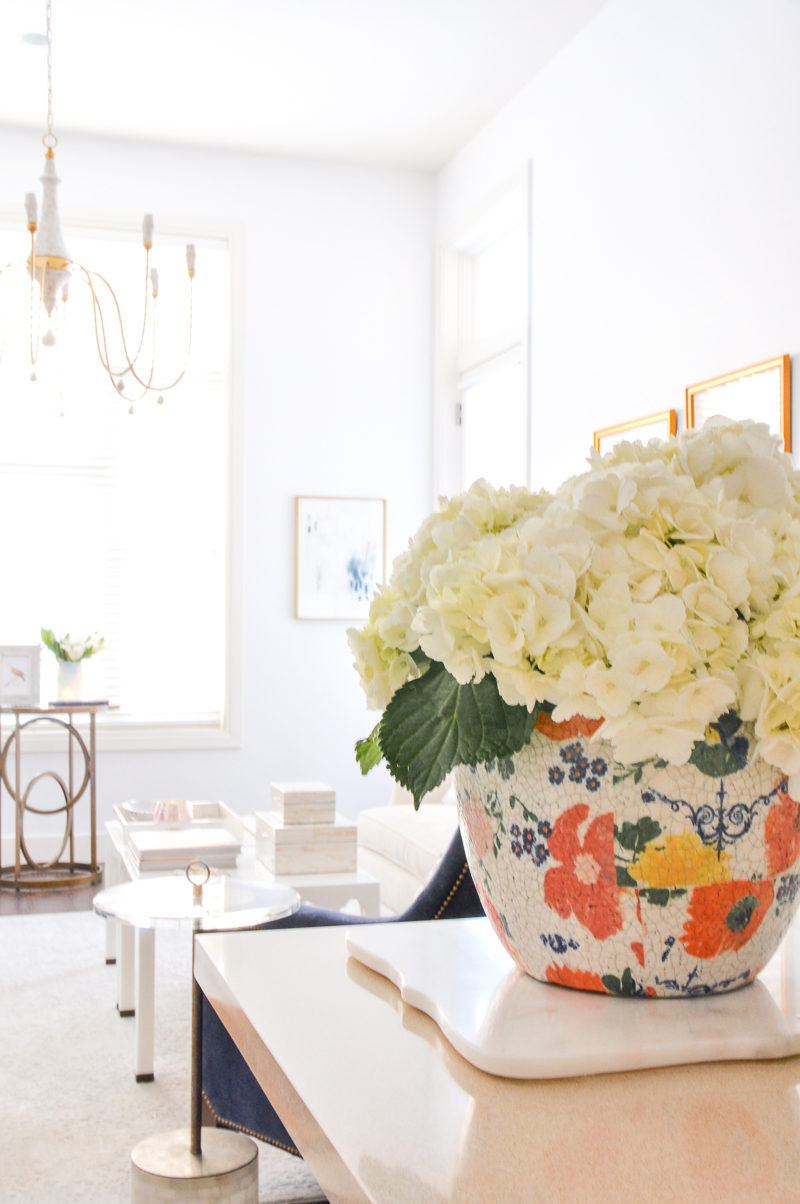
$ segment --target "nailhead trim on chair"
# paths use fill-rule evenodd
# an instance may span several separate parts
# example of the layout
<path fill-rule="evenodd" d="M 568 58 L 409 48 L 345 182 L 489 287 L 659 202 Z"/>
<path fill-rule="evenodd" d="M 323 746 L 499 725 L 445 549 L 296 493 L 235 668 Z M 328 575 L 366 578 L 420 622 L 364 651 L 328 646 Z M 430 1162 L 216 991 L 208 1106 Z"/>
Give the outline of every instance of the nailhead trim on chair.
<path fill-rule="evenodd" d="M 204 1089 L 203 1091 L 203 1099 L 219 1127 L 235 1130 L 244 1133 L 261 1141 L 283 1150 L 297 1157 L 302 1157 L 296 1148 L 288 1146 L 273 1139 L 243 1126 L 226 1121 L 217 1114 Z"/>
<path fill-rule="evenodd" d="M 440 919 L 457 891 L 468 871 L 468 864 L 465 862 L 464 866 L 451 890 L 437 913 L 433 917 L 434 920 Z"/>

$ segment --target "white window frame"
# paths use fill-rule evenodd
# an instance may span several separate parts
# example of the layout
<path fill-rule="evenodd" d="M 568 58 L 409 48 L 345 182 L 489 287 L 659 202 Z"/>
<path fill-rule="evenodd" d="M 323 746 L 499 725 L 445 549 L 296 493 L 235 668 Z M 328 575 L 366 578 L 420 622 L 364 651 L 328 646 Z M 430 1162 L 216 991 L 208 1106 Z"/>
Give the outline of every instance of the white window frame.
<path fill-rule="evenodd" d="M 110 711 L 97 713 L 96 727 L 98 751 L 155 751 L 238 748 L 242 746 L 243 649 L 242 644 L 243 591 L 244 363 L 244 233 L 241 224 L 225 224 L 189 217 L 164 217 L 159 213 L 156 232 L 172 237 L 193 237 L 198 243 L 198 272 L 201 268 L 201 238 L 224 240 L 228 243 L 230 280 L 228 403 L 227 417 L 228 483 L 226 506 L 226 579 L 224 691 L 221 722 L 217 725 L 203 720 L 177 717 L 139 720 Z M 61 217 L 67 240 L 70 229 L 100 236 L 141 237 L 141 214 L 75 211 L 62 206 Z M 32 752 L 65 750 L 65 738 L 44 723 L 27 731 L 23 746 Z M 7 231 L 26 231 L 23 204 L 18 209 L 0 205 L 0 226 Z M 88 733 L 88 720 L 75 715 L 75 727 Z M 11 716 L 4 716 L 3 731 L 10 732 Z"/>
<path fill-rule="evenodd" d="M 487 197 L 481 206 L 453 232 L 440 241 L 437 254 L 434 404 L 434 503 L 439 495 L 451 496 L 462 491 L 462 454 L 460 390 L 467 385 L 477 383 L 508 360 L 522 363 L 526 416 L 526 485 L 531 485 L 531 381 L 530 358 L 531 284 L 531 204 L 530 163 Z M 518 338 L 474 343 L 464 337 L 471 320 L 471 301 L 472 257 L 503 232 L 493 219 L 493 212 L 520 187 L 523 195 L 525 289 L 522 321 Z"/>

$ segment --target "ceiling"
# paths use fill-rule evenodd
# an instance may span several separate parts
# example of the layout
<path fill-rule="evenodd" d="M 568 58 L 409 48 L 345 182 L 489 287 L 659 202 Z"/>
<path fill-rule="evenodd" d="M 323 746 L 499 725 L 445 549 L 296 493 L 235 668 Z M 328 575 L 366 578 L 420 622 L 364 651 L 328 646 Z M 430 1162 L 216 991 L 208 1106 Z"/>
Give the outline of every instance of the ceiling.
<path fill-rule="evenodd" d="M 606 0 L 134 0 L 52 0 L 54 132 L 83 132 L 339 161 L 436 170 L 601 8 Z M 45 32 L 45 0 L 2 0 L 0 7 L 0 124 L 46 129 L 46 48 L 22 42 L 22 33 Z"/>

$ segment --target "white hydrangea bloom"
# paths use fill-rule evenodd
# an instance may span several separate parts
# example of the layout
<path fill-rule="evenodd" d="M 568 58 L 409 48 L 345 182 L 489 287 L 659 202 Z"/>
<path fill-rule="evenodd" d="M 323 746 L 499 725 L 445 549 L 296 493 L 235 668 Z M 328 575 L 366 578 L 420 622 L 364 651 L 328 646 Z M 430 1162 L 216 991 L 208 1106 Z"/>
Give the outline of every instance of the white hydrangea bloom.
<path fill-rule="evenodd" d="M 597 735 L 613 740 L 617 757 L 624 763 L 656 757 L 683 764 L 711 721 L 732 707 L 755 722 L 760 752 L 784 774 L 800 774 L 800 476 L 765 424 L 716 420 L 666 443 L 620 443 L 606 456 L 591 452 L 589 471 L 564 483 L 554 496 L 518 488 L 496 490 L 482 479 L 456 498 L 442 500 L 395 562 L 390 585 L 375 596 L 365 628 L 347 633 L 370 705 L 381 710 L 399 688 L 422 671 L 410 654 L 419 649 L 464 685 L 493 673 L 504 702 L 532 710 L 540 701 L 552 704 L 556 721 L 578 714 L 605 720 Z"/>

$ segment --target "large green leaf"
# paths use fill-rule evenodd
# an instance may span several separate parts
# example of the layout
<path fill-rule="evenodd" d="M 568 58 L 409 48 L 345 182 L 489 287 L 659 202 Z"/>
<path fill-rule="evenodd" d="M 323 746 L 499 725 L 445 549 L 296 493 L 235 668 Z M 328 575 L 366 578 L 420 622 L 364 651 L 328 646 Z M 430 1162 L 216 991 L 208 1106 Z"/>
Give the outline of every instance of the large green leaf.
<path fill-rule="evenodd" d="M 371 733 L 367 738 L 357 741 L 355 747 L 357 760 L 361 768 L 362 774 L 365 775 L 381 761 L 383 756 L 380 745 L 380 736 L 381 722 L 380 720 Z"/>
<path fill-rule="evenodd" d="M 490 673 L 478 684 L 459 685 L 440 662 L 433 662 L 422 677 L 404 684 L 388 704 L 380 724 L 380 748 L 395 779 L 410 790 L 418 807 L 423 796 L 440 783 L 451 769 L 460 764 L 475 765 L 515 753 L 529 741 L 538 712 L 529 713 L 525 707 L 507 705 L 500 696 L 495 679 Z"/>

